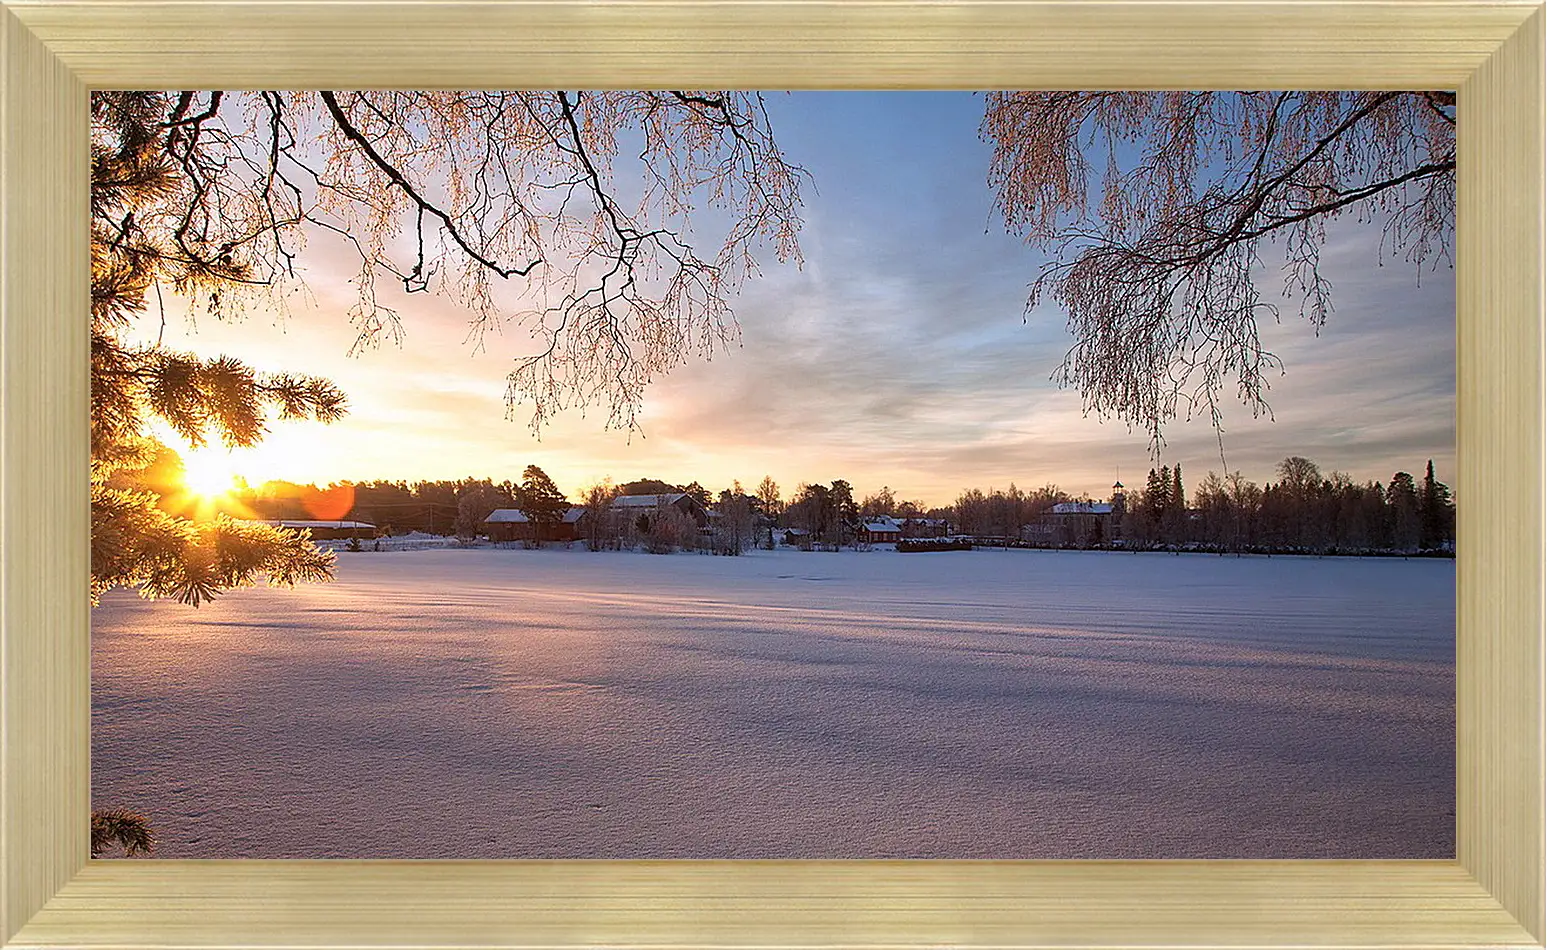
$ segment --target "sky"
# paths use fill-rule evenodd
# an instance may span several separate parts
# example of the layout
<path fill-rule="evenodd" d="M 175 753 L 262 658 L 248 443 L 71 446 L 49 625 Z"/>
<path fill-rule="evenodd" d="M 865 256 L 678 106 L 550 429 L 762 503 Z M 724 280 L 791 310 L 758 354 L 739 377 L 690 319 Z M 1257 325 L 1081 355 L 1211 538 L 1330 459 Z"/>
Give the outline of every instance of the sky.
<path fill-rule="evenodd" d="M 525 350 L 519 333 L 468 342 L 468 315 L 445 299 L 417 296 L 404 312 L 405 341 L 349 356 L 355 332 L 346 319 L 352 273 L 322 248 L 303 261 L 309 293 L 289 302 L 288 313 L 259 309 L 233 322 L 181 319 L 173 303 L 164 331 L 148 319 L 144 331 L 181 350 L 237 356 L 260 370 L 321 374 L 346 391 L 352 411 L 334 424 L 276 422 L 264 444 L 223 458 L 248 482 L 491 478 L 518 480 L 527 464 L 539 464 L 571 498 L 604 476 L 619 482 L 646 477 L 723 489 L 735 479 L 750 491 L 767 474 L 790 496 L 799 483 L 847 479 L 861 496 L 887 485 L 901 498 L 946 506 L 965 488 L 1057 485 L 1071 494 L 1107 498 L 1114 480 L 1141 487 L 1151 466 L 1182 464 L 1190 491 L 1205 471 L 1229 468 L 1263 483 L 1281 458 L 1298 454 L 1360 480 L 1386 481 L 1399 469 L 1419 475 L 1431 457 L 1440 480 L 1455 483 L 1455 302 L 1453 270 L 1379 262 L 1379 227 L 1348 220 L 1330 229 L 1322 267 L 1333 283 L 1336 311 L 1318 333 L 1287 304 L 1281 323 L 1262 326 L 1263 343 L 1285 366 L 1270 382 L 1271 420 L 1232 404 L 1219 434 L 1206 419 L 1168 424 L 1161 459 L 1155 460 L 1147 432 L 1084 414 L 1080 395 L 1050 379 L 1072 343 L 1064 314 L 1050 304 L 1026 311 L 1027 290 L 1044 258 L 1003 227 L 986 180 L 992 149 L 978 138 L 983 99 L 964 93 L 795 93 L 768 96 L 772 126 L 785 155 L 813 174 L 804 196 L 801 268 L 763 254 L 760 271 L 732 301 L 741 342 L 707 361 L 691 361 L 647 389 L 636 433 L 604 429 L 605 412 L 565 412 L 535 438 L 523 407 L 506 414 L 505 376 Z"/>

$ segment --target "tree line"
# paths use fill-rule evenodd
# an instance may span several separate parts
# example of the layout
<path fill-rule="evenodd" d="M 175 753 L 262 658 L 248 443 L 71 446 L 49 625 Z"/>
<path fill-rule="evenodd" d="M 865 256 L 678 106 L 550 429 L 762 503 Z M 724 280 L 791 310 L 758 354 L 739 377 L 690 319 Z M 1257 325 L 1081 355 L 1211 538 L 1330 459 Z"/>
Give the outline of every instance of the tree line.
<path fill-rule="evenodd" d="M 1051 518 L 1054 505 L 1072 501 L 1092 502 L 1089 496 L 1075 499 L 1052 484 L 1028 493 L 1012 484 L 1008 490 L 969 489 L 959 494 L 953 509 L 958 534 L 1010 543 L 1060 547 L 1219 551 L 1223 552 L 1340 554 L 1454 552 L 1455 506 L 1449 486 L 1435 478 L 1431 459 L 1421 480 L 1402 470 L 1388 481 L 1357 483 L 1343 471 L 1324 474 L 1313 460 L 1291 455 L 1276 465 L 1277 480 L 1258 485 L 1237 471 L 1224 475 L 1210 470 L 1196 486 L 1189 504 L 1181 464 L 1149 470 L 1143 489 L 1113 492 L 1110 513 L 1094 509 Z M 1036 524 L 1055 530 L 1032 531 Z"/>
<path fill-rule="evenodd" d="M 1343 472 L 1323 473 L 1314 461 L 1294 455 L 1277 464 L 1277 481 L 1258 486 L 1236 471 L 1224 476 L 1211 471 L 1197 485 L 1191 507 L 1185 504 L 1180 466 L 1153 473 L 1143 492 L 1133 501 L 1123 523 L 1124 535 L 1137 545 L 1200 546 L 1213 550 L 1326 553 L 1453 552 L 1456 526 L 1454 501 L 1449 486 L 1435 478 L 1432 459 L 1427 464 L 1422 479 L 1400 470 L 1385 484 L 1373 480 L 1360 484 Z"/>
<path fill-rule="evenodd" d="M 1113 494 L 1111 513 L 1063 519 L 1052 514 L 1056 504 L 1093 499 L 1073 496 L 1052 483 L 1029 491 L 1017 487 L 962 490 L 950 506 L 934 507 L 901 498 L 887 486 L 860 496 L 848 480 L 801 482 L 787 502 L 771 476 L 749 493 L 737 482 L 715 494 L 695 480 L 684 485 L 648 477 L 616 485 L 608 478 L 582 488 L 573 502 L 538 465 L 528 465 L 519 480 L 469 477 L 453 480 L 339 482 L 322 487 L 277 481 L 233 491 L 234 504 L 250 517 L 271 520 L 358 520 L 391 534 L 417 532 L 473 538 L 485 532 L 484 522 L 496 508 L 517 508 L 538 524 L 559 522 L 572 506 L 587 511 L 579 539 L 595 550 L 635 547 L 661 552 L 693 549 L 738 554 L 755 545 L 772 546 L 775 528 L 794 529 L 804 546 L 831 549 L 859 542 L 861 525 L 877 517 L 940 519 L 953 533 L 987 542 L 1038 546 L 1335 553 L 1452 551 L 1455 538 L 1455 505 L 1449 487 L 1435 477 L 1431 460 L 1421 478 L 1399 471 L 1387 482 L 1356 482 L 1344 472 L 1325 472 L 1307 457 L 1289 456 L 1276 465 L 1276 480 L 1259 485 L 1237 471 L 1224 475 L 1211 470 L 1195 485 L 1189 501 L 1181 463 L 1149 470 L 1144 487 Z M 613 501 L 621 495 L 672 495 L 687 494 L 709 517 L 706 524 L 690 525 L 662 511 L 613 512 Z M 1038 531 L 1033 527 L 1062 521 L 1059 531 Z"/>

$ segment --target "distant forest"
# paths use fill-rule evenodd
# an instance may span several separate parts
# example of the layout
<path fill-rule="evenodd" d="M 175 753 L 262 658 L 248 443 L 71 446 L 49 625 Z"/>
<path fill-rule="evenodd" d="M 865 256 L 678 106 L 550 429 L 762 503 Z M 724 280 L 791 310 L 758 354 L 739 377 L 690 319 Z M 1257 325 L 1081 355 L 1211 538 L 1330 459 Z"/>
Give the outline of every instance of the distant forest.
<path fill-rule="evenodd" d="M 1421 478 L 1399 471 L 1387 482 L 1357 483 L 1342 472 L 1325 473 L 1311 460 L 1293 455 L 1277 464 L 1277 480 L 1259 485 L 1237 473 L 1208 472 L 1188 493 L 1181 464 L 1149 471 L 1143 487 L 1115 487 L 1108 499 L 1077 498 L 1051 484 L 1027 492 L 1017 487 L 963 490 L 952 505 L 933 508 L 900 498 L 887 486 L 861 497 L 847 480 L 801 483 L 787 499 L 770 477 L 749 493 L 738 482 L 716 493 L 693 481 L 685 485 L 649 478 L 618 484 L 605 479 L 570 496 L 558 488 L 538 466 L 528 466 L 520 480 L 471 477 L 457 480 L 340 482 L 324 486 L 277 481 L 235 488 L 219 507 L 231 515 L 270 520 L 357 520 L 392 535 L 413 532 L 470 538 L 482 534 L 484 520 L 497 508 L 517 508 L 553 517 L 571 504 L 597 511 L 617 496 L 686 492 L 707 510 L 745 519 L 749 511 L 763 541 L 772 541 L 772 528 L 796 529 L 806 545 L 831 549 L 861 543 L 865 522 L 879 517 L 943 519 L 952 535 L 1008 546 L 1315 554 L 1454 553 L 1456 507 L 1449 487 L 1435 478 L 1431 460 Z M 180 465 L 173 454 L 143 473 L 148 488 L 176 482 Z M 178 505 L 176 493 L 165 491 L 166 504 Z M 1070 513 L 1068 502 L 1086 503 Z"/>
<path fill-rule="evenodd" d="M 1151 470 L 1142 489 L 1114 490 L 1110 516 L 1078 515 L 1057 519 L 1063 523 L 1046 546 L 1271 553 L 1358 554 L 1397 553 L 1454 554 L 1455 504 L 1449 487 L 1435 478 L 1431 459 L 1421 481 L 1406 472 L 1396 472 L 1388 483 L 1356 483 L 1344 472 L 1323 473 L 1313 461 L 1294 455 L 1277 464 L 1278 480 L 1260 486 L 1236 472 L 1223 476 L 1211 470 L 1195 487 L 1189 504 L 1181 465 Z M 1052 485 L 1027 494 L 1012 486 L 1007 491 L 963 491 L 952 508 L 956 531 L 976 537 L 1024 538 L 1028 526 L 1045 520 L 1055 504 L 1092 499 L 1070 499 Z"/>

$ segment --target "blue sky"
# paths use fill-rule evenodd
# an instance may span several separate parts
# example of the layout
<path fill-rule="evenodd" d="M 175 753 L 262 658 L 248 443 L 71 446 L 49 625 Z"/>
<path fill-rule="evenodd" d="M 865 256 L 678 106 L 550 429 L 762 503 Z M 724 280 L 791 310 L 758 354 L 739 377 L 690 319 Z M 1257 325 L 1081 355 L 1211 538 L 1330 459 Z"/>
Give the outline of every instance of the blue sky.
<path fill-rule="evenodd" d="M 764 257 L 762 275 L 746 283 L 732 305 L 743 332 L 739 347 L 679 369 L 646 392 L 641 434 L 602 430 L 603 414 L 566 413 L 536 441 L 520 412 L 506 420 L 503 379 L 522 341 L 495 335 L 479 353 L 466 343 L 467 316 L 446 302 L 416 298 L 405 314 L 405 345 L 346 358 L 353 334 L 341 314 L 349 279 L 320 255 L 307 274 L 312 295 L 283 320 L 258 312 L 235 324 L 171 322 L 165 342 L 204 353 L 231 352 L 262 368 L 318 373 L 334 379 L 350 396 L 353 413 L 333 426 L 277 425 L 264 447 L 231 456 L 232 467 L 250 479 L 518 477 L 525 464 L 540 464 L 571 494 L 605 475 L 620 481 L 646 476 L 724 487 L 734 478 L 750 487 L 769 474 L 789 493 L 801 482 L 847 478 L 863 494 L 887 484 L 901 496 L 946 505 L 965 487 L 1056 485 L 1104 498 L 1117 472 L 1132 486 L 1153 465 L 1147 433 L 1083 415 L 1079 395 L 1049 380 L 1072 341 L 1056 307 L 1025 313 L 1025 292 L 1042 259 L 1003 228 L 986 181 L 991 148 L 977 138 L 983 100 L 963 93 L 771 93 L 768 107 L 781 147 L 815 176 L 804 206 L 803 269 Z M 1440 479 L 1454 481 L 1454 272 L 1378 262 L 1379 228 L 1347 220 L 1332 228 L 1323 258 L 1338 310 L 1319 334 L 1288 311 L 1281 325 L 1263 327 L 1264 342 L 1286 365 L 1269 394 L 1275 419 L 1255 418 L 1241 406 L 1227 412 L 1223 440 L 1226 463 L 1260 483 L 1286 454 L 1306 455 L 1327 469 L 1385 482 L 1398 469 L 1419 473 L 1432 456 Z M 1163 462 L 1183 464 L 1189 483 L 1221 465 L 1219 440 L 1206 420 L 1169 426 Z"/>

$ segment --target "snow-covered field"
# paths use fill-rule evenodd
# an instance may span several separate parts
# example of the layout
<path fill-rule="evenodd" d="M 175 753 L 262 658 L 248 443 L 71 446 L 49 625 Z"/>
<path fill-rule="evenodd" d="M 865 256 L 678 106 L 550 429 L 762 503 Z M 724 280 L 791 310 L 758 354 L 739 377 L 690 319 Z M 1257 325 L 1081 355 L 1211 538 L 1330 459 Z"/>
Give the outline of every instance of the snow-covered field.
<path fill-rule="evenodd" d="M 740 558 L 588 552 L 457 549 L 339 555 L 338 582 L 289 590 L 237 590 L 198 610 L 114 593 L 93 614 L 93 790 L 95 806 L 129 805 L 152 817 L 164 857 L 1449 857 L 1454 849 L 1454 562 L 1014 551 L 925 554 L 758 552 Z"/>

